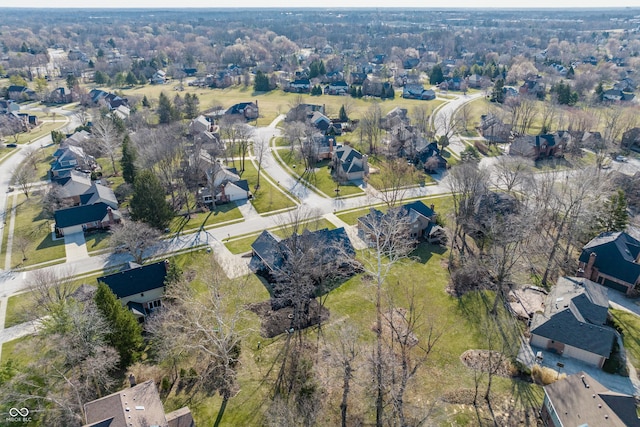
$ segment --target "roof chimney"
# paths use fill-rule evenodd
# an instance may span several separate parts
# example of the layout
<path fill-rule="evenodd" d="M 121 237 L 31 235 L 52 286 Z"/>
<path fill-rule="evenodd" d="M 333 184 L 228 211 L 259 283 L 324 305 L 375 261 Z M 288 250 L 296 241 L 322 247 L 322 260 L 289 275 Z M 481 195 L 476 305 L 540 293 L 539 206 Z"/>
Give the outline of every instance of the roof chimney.
<path fill-rule="evenodd" d="M 136 385 L 136 379 L 134 374 L 130 374 L 129 377 L 130 386 L 133 387 Z"/>
<path fill-rule="evenodd" d="M 585 388 L 589 388 L 590 387 L 588 383 L 586 382 L 585 377 L 584 375 L 581 375 L 581 379 L 585 387 Z"/>

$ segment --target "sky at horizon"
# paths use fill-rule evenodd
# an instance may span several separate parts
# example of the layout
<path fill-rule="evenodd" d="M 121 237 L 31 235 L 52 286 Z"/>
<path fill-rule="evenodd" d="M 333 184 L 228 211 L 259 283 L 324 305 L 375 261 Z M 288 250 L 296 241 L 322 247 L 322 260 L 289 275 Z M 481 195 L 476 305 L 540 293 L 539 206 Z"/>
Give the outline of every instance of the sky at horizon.
<path fill-rule="evenodd" d="M 480 2 L 476 0 L 449 0 L 438 6 L 433 3 L 428 3 L 423 0 L 397 0 L 393 2 L 377 0 L 373 1 L 359 0 L 325 0 L 321 2 L 309 2 L 302 5 L 300 1 L 284 0 L 243 0 L 241 8 L 302 8 L 306 7 L 321 8 L 463 8 L 525 8 L 530 9 L 537 8 L 617 8 L 621 7 L 630 8 L 640 8 L 640 0 L 612 0 L 606 3 L 578 0 L 539 0 L 535 2 L 519 0 L 492 0 L 485 2 Z M 174 9 L 191 8 L 237 8 L 239 3 L 222 1 L 216 2 L 200 0 L 107 0 L 22 0 L 18 2 L 7 0 L 0 0 L 0 8 L 80 8 L 84 9 L 97 8 L 107 8 L 111 9 L 124 8 Z"/>

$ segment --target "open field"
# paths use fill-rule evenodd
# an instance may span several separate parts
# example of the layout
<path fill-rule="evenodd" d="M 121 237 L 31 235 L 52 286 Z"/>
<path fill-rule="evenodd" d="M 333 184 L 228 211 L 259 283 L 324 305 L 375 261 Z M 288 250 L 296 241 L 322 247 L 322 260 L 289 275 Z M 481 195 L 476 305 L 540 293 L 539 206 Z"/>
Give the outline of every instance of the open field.
<path fill-rule="evenodd" d="M 217 89 L 190 87 L 185 84 L 183 91 L 176 91 L 177 82 L 170 82 L 165 85 L 147 85 L 130 88 L 111 88 L 122 92 L 126 96 L 141 100 L 146 95 L 152 102 L 156 102 L 161 92 L 165 92 L 172 100 L 176 93 L 183 97 L 187 93 L 196 94 L 200 101 L 201 111 L 216 106 L 227 108 L 236 103 L 241 102 L 257 101 L 260 109 L 260 117 L 257 121 L 257 126 L 266 126 L 280 114 L 286 113 L 297 98 L 297 94 L 287 93 L 277 89 L 266 93 L 254 93 L 252 87 L 237 86 L 224 89 Z M 402 99 L 398 91 L 395 99 L 382 101 L 374 99 L 357 99 L 348 97 L 324 95 L 318 96 L 304 95 L 303 99 L 305 103 L 325 105 L 326 112 L 329 117 L 337 117 L 341 106 L 348 103 L 351 108 L 350 119 L 359 119 L 370 105 L 375 102 L 381 103 L 383 115 L 399 105 L 410 110 L 415 106 L 427 104 L 432 109 L 445 101 L 440 100 L 426 101 Z"/>

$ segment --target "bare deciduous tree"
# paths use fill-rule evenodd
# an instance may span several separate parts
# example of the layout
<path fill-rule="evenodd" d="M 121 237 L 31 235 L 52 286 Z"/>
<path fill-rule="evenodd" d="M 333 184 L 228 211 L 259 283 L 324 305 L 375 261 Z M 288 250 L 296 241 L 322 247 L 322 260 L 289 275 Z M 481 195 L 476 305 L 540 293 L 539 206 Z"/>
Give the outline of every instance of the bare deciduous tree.
<path fill-rule="evenodd" d="M 26 164 L 22 164 L 15 169 L 13 173 L 12 181 L 15 185 L 19 186 L 24 195 L 28 198 L 30 194 L 32 186 L 36 177 L 35 172 L 32 167 Z"/>
<path fill-rule="evenodd" d="M 145 252 L 159 242 L 160 232 L 156 229 L 142 222 L 128 221 L 122 224 L 111 227 L 111 234 L 109 243 L 111 248 L 116 252 L 127 252 L 133 257 L 135 262 L 139 264 L 143 264 L 145 255 L 148 256 Z"/>
<path fill-rule="evenodd" d="M 96 120 L 92 127 L 92 133 L 91 144 L 94 144 L 98 149 L 101 154 L 107 156 L 111 162 L 114 175 L 117 175 L 116 162 L 116 158 L 119 149 L 122 144 L 122 140 L 119 135 L 116 127 L 110 117 L 103 117 Z"/>

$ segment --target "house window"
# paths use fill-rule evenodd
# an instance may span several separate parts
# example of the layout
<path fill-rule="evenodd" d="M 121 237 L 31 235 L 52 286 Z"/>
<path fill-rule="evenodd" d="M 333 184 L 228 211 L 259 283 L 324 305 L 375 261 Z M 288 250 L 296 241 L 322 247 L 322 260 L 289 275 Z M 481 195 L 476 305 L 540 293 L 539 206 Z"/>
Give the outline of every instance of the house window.
<path fill-rule="evenodd" d="M 147 304 L 149 309 L 154 310 L 161 307 L 162 305 L 161 301 L 160 299 L 149 302 Z"/>

